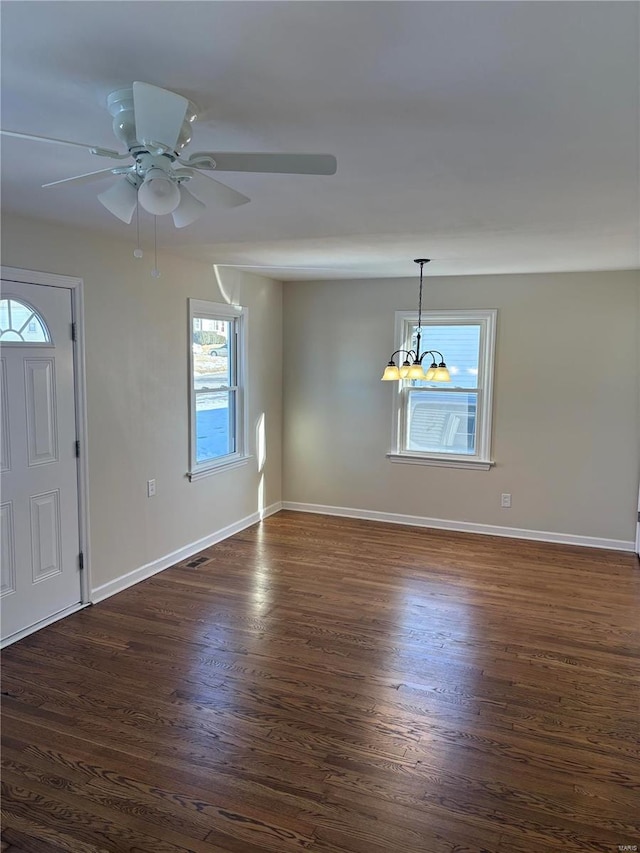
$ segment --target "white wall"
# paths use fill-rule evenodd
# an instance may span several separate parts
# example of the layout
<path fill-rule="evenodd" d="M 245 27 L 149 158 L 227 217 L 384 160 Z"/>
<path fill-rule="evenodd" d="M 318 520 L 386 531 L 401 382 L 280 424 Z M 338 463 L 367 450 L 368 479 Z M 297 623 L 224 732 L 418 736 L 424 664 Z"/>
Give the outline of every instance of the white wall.
<path fill-rule="evenodd" d="M 93 587 L 99 587 L 221 529 L 281 500 L 282 365 L 282 285 L 265 278 L 230 270 L 223 272 L 221 295 L 212 266 L 165 254 L 159 255 L 160 279 L 150 277 L 151 257 L 138 261 L 132 257 L 133 242 L 120 242 L 34 220 L 4 216 L 2 234 L 2 261 L 3 265 L 80 277 L 84 280 L 89 451 L 91 566 Z M 249 450 L 254 457 L 246 466 L 189 483 L 188 477 L 187 297 L 218 301 L 233 300 L 249 307 Z M 255 429 L 262 412 L 265 416 L 267 455 L 263 473 L 257 471 Z M 155 477 L 158 495 L 150 499 L 146 497 L 146 481 Z"/>
<path fill-rule="evenodd" d="M 492 455 L 497 464 L 489 472 L 394 464 L 384 457 L 390 446 L 393 384 L 380 382 L 381 373 L 393 349 L 394 311 L 417 308 L 417 279 L 286 283 L 284 292 L 285 398 L 283 493 L 286 501 L 628 541 L 634 538 L 639 469 L 638 346 L 638 272 L 623 272 L 430 278 L 426 279 L 425 308 L 498 308 L 498 324 Z M 501 492 L 513 495 L 512 509 L 500 508 Z"/>
<path fill-rule="evenodd" d="M 640 464 L 639 333 L 640 282 L 637 272 L 620 272 L 427 279 L 426 308 L 494 307 L 499 309 L 493 452 L 496 466 L 489 472 L 395 465 L 388 461 L 393 389 L 378 379 L 393 347 L 394 311 L 416 309 L 417 279 L 286 283 L 282 331 L 282 285 L 265 278 L 226 269 L 222 295 L 211 266 L 161 253 L 161 278 L 150 278 L 150 259 L 134 261 L 131 241 L 119 242 L 33 220 L 4 217 L 2 259 L 5 265 L 82 277 L 85 281 L 92 570 L 94 587 L 101 586 L 281 500 L 629 541 L 633 540 Z M 255 458 L 249 465 L 191 483 L 185 477 L 188 461 L 187 376 L 187 297 L 238 301 L 250 307 L 249 370 L 250 451 L 255 455 L 255 425 L 265 412 L 267 456 L 262 483 Z M 285 347 L 285 416 L 282 420 L 282 339 Z M 501 492 L 513 493 L 512 509 L 500 509 Z M 146 480 L 157 480 L 157 497 L 146 498 Z"/>

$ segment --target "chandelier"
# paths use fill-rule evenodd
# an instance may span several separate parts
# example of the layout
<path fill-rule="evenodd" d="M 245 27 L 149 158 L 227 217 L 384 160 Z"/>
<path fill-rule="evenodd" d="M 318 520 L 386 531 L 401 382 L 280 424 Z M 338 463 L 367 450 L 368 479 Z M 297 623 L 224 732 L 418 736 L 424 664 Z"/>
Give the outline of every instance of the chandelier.
<path fill-rule="evenodd" d="M 422 312 L 423 268 L 425 264 L 429 263 L 429 259 L 416 259 L 415 263 L 420 265 L 419 301 L 418 310 L 418 319 L 416 343 L 416 350 L 409 350 L 399 349 L 393 353 L 385 369 L 381 379 L 387 381 L 401 381 L 405 379 L 416 380 L 423 380 L 437 382 L 450 382 L 450 375 L 441 352 L 434 350 L 427 350 L 420 352 L 422 332 L 421 319 Z M 398 367 L 393 359 L 401 354 L 405 355 L 404 361 Z M 425 356 L 431 356 L 431 363 L 425 372 L 423 362 Z M 437 355 L 440 359 L 439 363 L 436 359 Z"/>

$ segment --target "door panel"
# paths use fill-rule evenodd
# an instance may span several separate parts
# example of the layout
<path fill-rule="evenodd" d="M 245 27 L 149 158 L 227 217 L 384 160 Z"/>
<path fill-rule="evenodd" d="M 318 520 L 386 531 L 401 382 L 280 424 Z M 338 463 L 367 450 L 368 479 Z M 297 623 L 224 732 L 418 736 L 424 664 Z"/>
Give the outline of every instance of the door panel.
<path fill-rule="evenodd" d="M 81 602 L 79 562 L 79 534 L 74 367 L 71 331 L 72 315 L 71 292 L 65 288 L 2 281 L 1 299 L 16 299 L 28 308 L 23 310 L 14 303 L 0 314 L 0 346 L 2 353 L 2 387 L 0 391 L 3 410 L 1 419 L 2 483 L 1 543 L 2 559 L 1 635 L 3 641 Z M 50 341 L 44 341 L 36 328 L 35 334 L 40 340 L 19 340 L 29 327 L 29 308 L 35 309 L 39 318 L 30 320 L 37 325 L 42 318 L 48 329 Z M 13 327 L 8 335 L 5 329 L 13 316 Z"/>
<path fill-rule="evenodd" d="M 61 572 L 61 538 L 60 499 L 59 490 L 48 494 L 32 496 L 30 500 L 31 536 L 33 584 Z"/>
<path fill-rule="evenodd" d="M 11 502 L 0 504 L 0 570 L 1 576 L 0 595 L 14 592 L 16 588 L 15 565 L 14 538 L 13 535 L 14 528 L 13 521 L 13 507 Z"/>
<path fill-rule="evenodd" d="M 57 462 L 57 429 L 54 393 L 55 385 L 54 358 L 24 359 L 26 403 L 28 466 Z"/>

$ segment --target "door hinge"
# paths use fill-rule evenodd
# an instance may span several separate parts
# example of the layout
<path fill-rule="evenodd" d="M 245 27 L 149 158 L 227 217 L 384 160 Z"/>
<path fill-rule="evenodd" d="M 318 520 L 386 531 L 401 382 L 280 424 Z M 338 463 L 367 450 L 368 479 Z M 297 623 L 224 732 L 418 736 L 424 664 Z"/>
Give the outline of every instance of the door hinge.
<path fill-rule="evenodd" d="M 84 557 L 83 552 L 79 552 L 78 562 L 80 571 L 84 571 Z"/>
<path fill-rule="evenodd" d="M 72 341 L 77 341 L 77 327 L 75 322 L 71 322 L 71 337 Z"/>
<path fill-rule="evenodd" d="M 80 458 L 80 441 L 76 439 L 75 444 L 75 454 L 76 458 Z"/>

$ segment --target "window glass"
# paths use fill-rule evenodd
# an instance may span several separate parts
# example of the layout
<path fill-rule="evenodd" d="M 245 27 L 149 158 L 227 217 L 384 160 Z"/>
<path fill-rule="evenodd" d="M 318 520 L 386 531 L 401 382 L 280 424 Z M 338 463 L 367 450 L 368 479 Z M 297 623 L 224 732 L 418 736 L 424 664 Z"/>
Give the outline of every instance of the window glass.
<path fill-rule="evenodd" d="M 476 388 L 478 383 L 478 370 L 480 362 L 480 325 L 443 325 L 422 326 L 421 350 L 437 350 L 443 354 L 451 377 L 451 382 L 417 382 L 416 385 L 421 385 L 454 388 Z M 417 325 L 413 329 L 412 349 L 416 348 Z M 429 356 L 426 356 L 423 362 L 426 370 L 430 363 Z M 441 360 L 436 355 L 436 361 Z"/>
<path fill-rule="evenodd" d="M 229 391 L 202 391 L 197 393 L 196 400 L 196 462 L 200 463 L 233 453 L 235 449 L 235 439 L 233 427 L 233 399 Z"/>
<path fill-rule="evenodd" d="M 466 454 L 474 455 L 476 451 L 476 427 L 477 393 L 458 394 L 426 390 L 414 391 L 409 391 L 407 449 L 420 452 Z"/>
<path fill-rule="evenodd" d="M 193 383 L 195 398 L 196 437 L 195 462 L 202 463 L 235 452 L 234 399 L 233 360 L 230 356 L 230 343 L 232 336 L 232 328 L 235 321 L 194 316 L 192 332 L 193 366 Z"/>
<path fill-rule="evenodd" d="M 45 343 L 51 343 L 50 335 L 43 320 L 31 306 L 13 298 L 2 298 L 0 302 L 0 342 Z"/>

